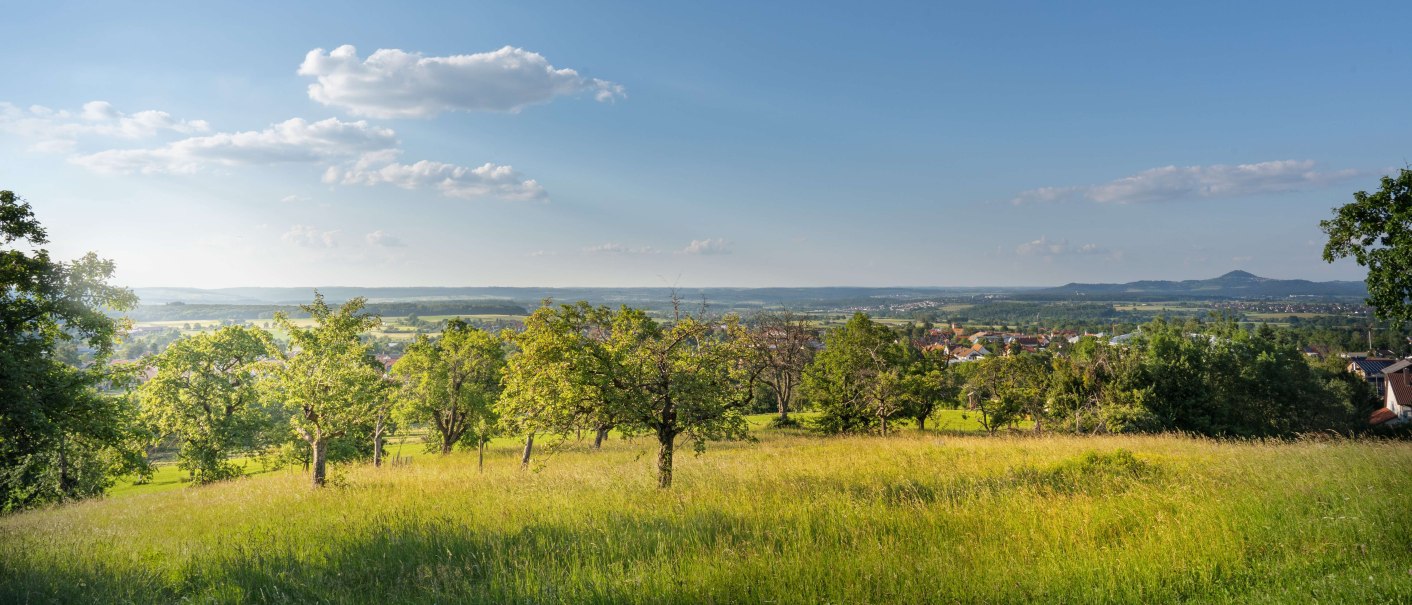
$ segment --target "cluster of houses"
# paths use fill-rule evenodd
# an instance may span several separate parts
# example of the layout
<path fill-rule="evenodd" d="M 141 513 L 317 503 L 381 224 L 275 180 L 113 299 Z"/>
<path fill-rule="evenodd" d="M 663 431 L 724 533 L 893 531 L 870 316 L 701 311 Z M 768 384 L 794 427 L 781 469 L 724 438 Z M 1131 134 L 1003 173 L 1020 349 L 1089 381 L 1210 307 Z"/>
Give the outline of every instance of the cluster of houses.
<path fill-rule="evenodd" d="M 1412 359 L 1398 359 L 1390 357 L 1364 356 L 1351 356 L 1347 367 L 1349 371 L 1359 376 L 1373 385 L 1384 402 L 1384 406 L 1373 412 L 1369 419 L 1370 425 L 1395 426 L 1412 420 Z"/>
<path fill-rule="evenodd" d="M 1086 336 L 1104 337 L 1104 334 L 1084 334 L 1074 331 L 1057 330 L 1046 334 L 1027 334 L 1014 332 L 980 331 L 968 333 L 964 327 L 953 325 L 948 329 L 939 328 L 930 330 L 921 343 L 923 351 L 945 351 L 952 363 L 968 362 L 994 355 L 1006 355 L 1021 351 L 1033 353 L 1067 346 Z"/>

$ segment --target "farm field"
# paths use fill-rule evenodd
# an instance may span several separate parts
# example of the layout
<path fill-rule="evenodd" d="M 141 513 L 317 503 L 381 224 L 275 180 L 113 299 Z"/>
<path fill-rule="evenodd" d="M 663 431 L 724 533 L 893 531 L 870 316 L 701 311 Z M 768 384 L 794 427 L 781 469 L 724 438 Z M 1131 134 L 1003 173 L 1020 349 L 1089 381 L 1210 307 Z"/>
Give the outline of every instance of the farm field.
<path fill-rule="evenodd" d="M 1229 442 L 1174 436 L 979 436 L 902 431 L 891 437 L 828 438 L 761 428 L 756 441 L 713 444 L 702 456 L 680 455 L 674 489 L 655 488 L 650 440 L 610 440 L 599 453 L 571 444 L 521 470 L 514 442 L 496 442 L 481 474 L 472 454 L 422 455 L 400 468 L 342 467 L 340 485 L 313 492 L 302 473 L 274 472 L 207 487 L 137 494 L 0 518 L 0 602 L 306 602 L 361 603 L 446 602 L 764 602 L 787 603 L 850 602 L 1324 602 L 1403 603 L 1412 601 L 1412 531 L 1403 502 L 1412 489 L 1412 448 L 1407 442 L 1322 440 Z"/>
<path fill-rule="evenodd" d="M 133 328 L 159 328 L 176 329 L 184 335 L 188 335 L 218 329 L 221 325 L 220 320 L 170 320 L 133 322 Z M 389 338 L 395 340 L 410 341 L 415 337 L 416 328 L 408 324 L 405 317 L 382 317 L 383 325 L 368 334 L 372 336 Z M 454 318 L 487 321 L 522 321 L 525 316 L 500 314 L 476 314 L 474 315 L 440 315 L 419 317 L 421 321 L 435 323 Z M 285 334 L 273 325 L 273 320 L 267 319 L 241 321 L 245 325 L 252 325 L 266 329 L 279 338 L 286 338 Z M 290 322 L 297 327 L 309 327 L 315 325 L 314 319 L 306 318 L 291 318 Z M 438 332 L 423 330 L 428 334 L 435 334 Z"/>

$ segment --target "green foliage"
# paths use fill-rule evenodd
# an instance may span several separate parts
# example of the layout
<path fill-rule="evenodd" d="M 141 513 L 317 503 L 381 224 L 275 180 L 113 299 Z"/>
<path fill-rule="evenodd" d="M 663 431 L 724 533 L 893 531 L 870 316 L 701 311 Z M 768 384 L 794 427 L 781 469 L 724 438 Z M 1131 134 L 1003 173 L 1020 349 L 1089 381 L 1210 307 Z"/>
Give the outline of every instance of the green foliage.
<path fill-rule="evenodd" d="M 900 397 L 902 404 L 902 413 L 915 421 L 920 431 L 925 429 L 926 422 L 942 404 L 953 404 L 961 391 L 962 381 L 949 360 L 949 354 L 943 349 L 928 351 L 920 350 L 907 343 L 903 369 Z"/>
<path fill-rule="evenodd" d="M 829 332 L 825 337 L 825 346 L 804 372 L 803 386 L 806 396 L 820 414 L 816 421 L 818 428 L 829 434 L 864 432 L 874 430 L 885 434 L 892 418 L 902 412 L 904 406 L 903 395 L 908 386 L 904 382 L 904 369 L 909 356 L 908 348 L 890 328 L 869 318 L 867 314 L 858 312 L 843 326 Z"/>
<path fill-rule="evenodd" d="M 1013 424 L 1027 414 L 1036 422 L 1036 431 L 1041 430 L 1044 416 L 1044 396 L 1048 378 L 1044 359 L 1035 355 L 1017 355 L 1013 356 L 992 356 L 974 362 L 975 368 L 969 375 L 963 391 L 966 395 L 969 407 L 977 412 L 983 427 L 992 434 L 1005 426 Z"/>
<path fill-rule="evenodd" d="M 526 319 L 524 332 L 514 339 L 520 352 L 509 361 L 500 416 L 521 432 L 565 434 L 574 429 L 614 427 L 628 434 L 648 432 L 657 436 L 659 486 L 670 487 L 676 438 L 684 437 L 701 453 L 708 441 L 744 437 L 747 426 L 742 414 L 752 398 L 759 367 L 741 363 L 748 351 L 743 328 L 734 316 L 718 324 L 688 315 L 680 315 L 669 325 L 664 326 L 641 310 L 625 306 L 615 311 L 581 302 L 575 305 L 543 306 Z"/>
<path fill-rule="evenodd" d="M 358 335 L 379 325 L 379 318 L 361 313 L 365 300 L 356 297 L 334 310 L 325 303 L 323 296 L 316 292 L 313 303 L 301 307 L 315 319 L 315 327 L 302 329 L 282 314 L 275 315 L 276 325 L 289 334 L 290 347 L 287 353 L 271 346 L 269 353 L 279 361 L 271 365 L 269 386 L 272 398 L 291 408 L 290 426 L 310 447 L 313 485 L 321 487 L 325 482 L 330 440 L 364 432 L 386 403 L 390 383 L 384 379 L 381 365 L 371 354 L 369 345 L 360 340 Z"/>
<path fill-rule="evenodd" d="M 1353 403 L 1327 388 L 1328 377 L 1309 365 L 1303 355 L 1292 346 L 1278 342 L 1270 330 L 1244 331 L 1231 321 L 1208 325 L 1200 332 L 1158 320 L 1145 327 L 1133 353 L 1138 357 L 1128 384 L 1148 385 L 1150 392 L 1144 403 L 1163 428 L 1213 435 L 1252 436 L 1286 435 L 1301 431 L 1331 429 L 1344 430 L 1355 427 Z"/>
<path fill-rule="evenodd" d="M 48 238 L 29 205 L 9 191 L 0 191 L 0 320 L 0 512 L 101 494 L 115 475 L 143 467 L 133 402 L 117 391 L 128 378 L 108 364 L 116 338 L 123 326 L 104 311 L 129 309 L 136 301 L 131 291 L 109 285 L 114 269 L 113 263 L 90 253 L 73 262 L 55 262 L 42 247 Z"/>
<path fill-rule="evenodd" d="M 500 337 L 453 319 L 438 340 L 420 336 L 390 370 L 401 385 L 398 395 L 397 414 L 406 424 L 425 424 L 435 430 L 437 439 L 426 440 L 427 451 L 450 453 L 456 443 L 471 441 L 479 444 L 490 438 L 496 422 L 494 408 L 501 391 L 502 376 L 506 365 L 506 353 Z"/>
<path fill-rule="evenodd" d="M 1366 280 L 1370 303 L 1382 319 L 1412 320 L 1412 169 L 1399 169 L 1397 177 L 1383 176 L 1380 190 L 1371 194 L 1361 191 L 1354 193 L 1354 201 L 1335 209 L 1335 218 L 1321 221 L 1320 226 L 1328 237 L 1322 256 L 1328 262 L 1350 257 L 1369 271 Z"/>
<path fill-rule="evenodd" d="M 139 388 L 144 419 L 154 427 L 159 437 L 174 436 L 180 444 L 178 455 L 181 467 L 190 472 L 193 483 L 205 483 L 239 476 L 242 471 L 228 460 L 232 455 L 255 452 L 264 448 L 276 416 L 262 403 L 259 383 L 263 362 L 273 345 L 269 334 L 257 328 L 230 326 L 211 332 L 181 338 L 150 362 L 156 367 L 156 375 Z"/>

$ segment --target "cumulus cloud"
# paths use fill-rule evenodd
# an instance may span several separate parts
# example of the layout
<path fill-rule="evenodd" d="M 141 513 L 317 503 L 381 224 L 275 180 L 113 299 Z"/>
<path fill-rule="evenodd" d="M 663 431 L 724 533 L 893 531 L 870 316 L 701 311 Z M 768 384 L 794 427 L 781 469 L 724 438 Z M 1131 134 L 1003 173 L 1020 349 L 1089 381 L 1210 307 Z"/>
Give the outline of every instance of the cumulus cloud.
<path fill-rule="evenodd" d="M 111 173 L 192 173 L 213 166 L 262 165 L 285 163 L 329 162 L 349 159 L 370 151 L 393 148 L 396 144 L 395 133 L 389 129 L 370 126 L 365 121 L 345 122 L 333 118 L 311 123 L 299 118 L 294 118 L 262 130 L 225 133 L 182 139 L 160 147 L 140 149 L 114 149 L 70 158 L 71 162 L 98 172 Z"/>
<path fill-rule="evenodd" d="M 586 254 L 636 255 L 657 254 L 659 251 L 649 246 L 632 247 L 619 243 L 611 242 L 592 246 L 586 247 L 581 250 Z"/>
<path fill-rule="evenodd" d="M 209 131 L 209 124 L 202 120 L 180 120 L 163 111 L 147 110 L 129 114 L 117 110 L 111 103 L 104 101 L 90 101 L 77 111 L 58 110 L 38 105 L 23 109 L 10 103 L 0 102 L 0 131 L 36 140 L 32 148 L 39 151 L 54 152 L 65 152 L 74 148 L 79 137 L 96 136 L 135 140 L 149 138 L 164 132 L 195 134 Z"/>
<path fill-rule="evenodd" d="M 406 189 L 436 188 L 445 196 L 465 199 L 491 197 L 519 201 L 534 201 L 547 199 L 546 191 L 537 181 L 525 177 L 510 166 L 487 163 L 473 167 L 424 160 L 411 164 L 396 162 L 396 153 L 369 153 L 348 166 L 332 167 L 325 171 L 324 182 L 334 184 L 375 186 L 381 184 L 389 184 Z"/>
<path fill-rule="evenodd" d="M 1313 160 L 1282 160 L 1240 165 L 1168 166 L 1151 169 L 1103 184 L 1078 187 L 1047 187 L 1021 192 L 1012 199 L 1012 203 L 1018 204 L 1081 200 L 1115 204 L 1144 203 L 1207 198 L 1227 198 L 1286 192 L 1322 187 L 1359 176 L 1357 170 L 1318 171 Z"/>
<path fill-rule="evenodd" d="M 313 248 L 333 248 L 338 246 L 337 238 L 338 230 L 323 231 L 311 226 L 301 225 L 294 225 L 281 236 L 282 241 L 304 247 Z"/>
<path fill-rule="evenodd" d="M 1064 256 L 1087 256 L 1106 257 L 1116 260 L 1120 260 L 1124 254 L 1119 250 L 1113 250 L 1091 243 L 1076 245 L 1071 244 L 1066 240 L 1049 240 L 1046 235 L 1039 238 L 1016 246 L 1015 253 L 1020 256 L 1041 257 L 1048 259 Z"/>
<path fill-rule="evenodd" d="M 363 60 L 352 45 L 344 45 L 326 53 L 322 48 L 309 51 L 298 70 L 299 74 L 317 79 L 308 88 L 308 97 L 322 104 L 343 108 L 355 115 L 380 118 L 427 117 L 450 111 L 518 111 L 526 106 L 545 103 L 556 97 L 579 94 L 592 94 L 597 101 L 604 102 L 626 97 L 622 85 L 600 79 L 584 77 L 572 69 L 554 67 L 540 54 L 509 46 L 491 52 L 441 57 L 429 57 L 396 49 L 379 49 Z"/>
<path fill-rule="evenodd" d="M 398 237 L 389 234 L 382 230 L 377 230 L 365 235 L 365 241 L 370 245 L 384 247 L 401 247 L 405 245 Z"/>
<path fill-rule="evenodd" d="M 713 239 L 693 240 L 684 248 L 678 252 L 679 254 L 694 255 L 718 255 L 731 253 L 730 242 L 720 238 Z"/>

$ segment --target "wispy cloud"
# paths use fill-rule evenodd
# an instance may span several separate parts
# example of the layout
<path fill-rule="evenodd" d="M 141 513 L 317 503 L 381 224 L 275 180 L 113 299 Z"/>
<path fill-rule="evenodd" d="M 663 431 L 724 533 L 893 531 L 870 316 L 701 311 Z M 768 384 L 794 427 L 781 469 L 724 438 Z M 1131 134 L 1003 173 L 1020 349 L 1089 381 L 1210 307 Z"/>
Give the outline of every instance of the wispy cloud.
<path fill-rule="evenodd" d="M 35 105 L 23 109 L 10 103 L 0 102 L 0 131 L 35 140 L 32 149 L 47 152 L 67 152 L 75 148 L 81 137 L 103 137 L 133 140 L 149 138 L 164 132 L 183 134 L 195 134 L 209 131 L 209 124 L 202 120 L 178 120 L 165 111 L 147 110 L 130 114 L 119 111 L 111 103 L 104 101 L 90 101 L 77 111 L 61 110 Z"/>
<path fill-rule="evenodd" d="M 661 251 L 649 246 L 628 246 L 620 243 L 612 242 L 582 248 L 582 252 L 586 254 L 634 255 L 640 255 L 657 254 Z"/>
<path fill-rule="evenodd" d="M 309 51 L 297 72 L 317 80 L 307 88 L 309 97 L 322 104 L 343 108 L 355 115 L 382 118 L 427 117 L 450 111 L 517 111 L 529 105 L 545 103 L 559 96 L 588 93 L 602 103 L 625 97 L 625 90 L 621 85 L 595 78 L 587 78 L 572 69 L 554 67 L 540 54 L 509 46 L 491 52 L 441 57 L 429 57 L 397 49 L 380 49 L 361 60 L 355 47 L 345 44 L 329 52 L 319 49 Z"/>
<path fill-rule="evenodd" d="M 445 196 L 465 199 L 487 197 L 518 201 L 541 201 L 547 199 L 547 192 L 537 181 L 526 177 L 510 166 L 488 163 L 472 167 L 423 160 L 412 164 L 404 164 L 396 161 L 396 152 L 384 152 L 365 155 L 353 164 L 345 167 L 329 167 L 323 177 L 326 183 L 373 186 L 381 184 L 389 184 L 406 189 L 434 188 Z"/>
<path fill-rule="evenodd" d="M 1151 169 L 1103 184 L 1077 187 L 1045 187 L 1020 192 L 1011 201 L 1015 204 L 1040 203 L 1079 200 L 1116 204 L 1150 203 L 1192 199 L 1241 197 L 1319 188 L 1360 176 L 1362 172 L 1355 170 L 1320 171 L 1313 160 L 1282 160 L 1240 165 L 1168 166 Z"/>
<path fill-rule="evenodd" d="M 731 253 L 730 242 L 720 238 L 713 239 L 693 240 L 685 247 L 678 252 L 679 254 L 690 255 L 722 255 Z"/>
<path fill-rule="evenodd" d="M 314 248 L 333 248 L 338 246 L 337 238 L 338 230 L 324 231 L 312 226 L 300 225 L 294 225 L 281 236 L 282 241 L 303 247 Z"/>
<path fill-rule="evenodd" d="M 401 247 L 405 245 L 398 237 L 389 234 L 382 230 L 377 230 L 365 235 L 365 241 L 370 245 L 382 247 Z"/>
<path fill-rule="evenodd" d="M 1033 257 L 1039 257 L 1047 259 L 1069 256 L 1081 256 L 1104 257 L 1114 260 L 1120 260 L 1124 257 L 1122 250 L 1114 250 L 1091 243 L 1075 245 L 1066 240 L 1051 240 L 1046 236 L 1042 236 L 1038 239 L 1020 244 L 1015 249 L 1015 253 L 1020 256 Z"/>
<path fill-rule="evenodd" d="M 224 133 L 182 139 L 160 147 L 141 149 L 114 149 L 70 158 L 71 162 L 99 172 L 110 173 L 191 173 L 217 166 L 263 165 L 306 162 L 328 162 L 353 158 L 369 151 L 393 148 L 396 144 L 395 133 L 389 129 L 370 126 L 365 121 L 345 122 L 332 118 L 312 123 L 295 117 L 262 130 Z"/>

